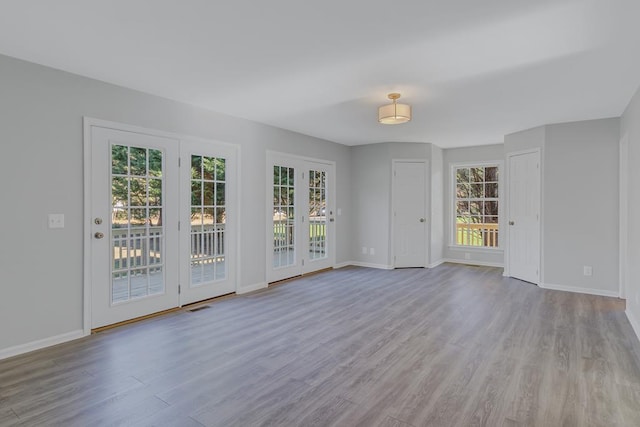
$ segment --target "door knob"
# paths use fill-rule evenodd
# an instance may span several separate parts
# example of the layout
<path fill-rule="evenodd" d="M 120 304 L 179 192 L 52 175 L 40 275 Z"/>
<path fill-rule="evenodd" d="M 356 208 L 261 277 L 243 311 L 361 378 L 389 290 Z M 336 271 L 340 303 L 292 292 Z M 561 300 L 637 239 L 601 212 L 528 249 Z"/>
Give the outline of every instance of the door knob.
<path fill-rule="evenodd" d="M 101 232 L 96 232 L 94 235 L 95 238 L 98 239 L 102 239 L 104 236 L 105 235 Z"/>
<path fill-rule="evenodd" d="M 509 221 L 509 225 L 511 226 L 515 225 L 515 222 L 513 221 Z"/>
<path fill-rule="evenodd" d="M 425 221 L 425 218 L 421 218 L 418 220 L 422 223 L 426 222 Z"/>

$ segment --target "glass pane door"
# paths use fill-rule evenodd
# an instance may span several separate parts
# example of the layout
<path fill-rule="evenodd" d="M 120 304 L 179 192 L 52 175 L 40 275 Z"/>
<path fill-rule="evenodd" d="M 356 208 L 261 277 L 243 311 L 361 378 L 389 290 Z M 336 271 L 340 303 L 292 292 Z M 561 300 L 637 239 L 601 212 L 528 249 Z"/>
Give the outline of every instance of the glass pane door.
<path fill-rule="evenodd" d="M 181 141 L 181 198 L 180 213 L 181 217 L 180 246 L 181 286 L 180 303 L 183 305 L 234 292 L 236 288 L 235 277 L 236 233 L 236 177 L 236 148 L 212 142 Z"/>
<path fill-rule="evenodd" d="M 326 198 L 326 172 L 312 169 L 308 173 L 309 178 L 308 182 L 309 188 L 308 212 L 309 244 L 309 260 L 315 260 L 321 259 L 327 257 L 327 220 L 328 216 Z"/>
<path fill-rule="evenodd" d="M 296 218 L 295 201 L 295 169 L 291 167 L 275 165 L 273 168 L 273 268 L 277 268 L 288 267 L 296 264 L 296 226 L 295 222 Z"/>
<path fill-rule="evenodd" d="M 190 229 L 191 241 L 191 271 L 190 286 L 198 286 L 208 282 L 226 278 L 225 258 L 226 188 L 226 160 L 221 158 L 197 155 L 191 155 L 191 225 Z"/>
<path fill-rule="evenodd" d="M 91 328 L 97 328 L 172 308 L 178 306 L 178 219 L 177 215 L 178 197 L 178 141 L 174 139 L 92 125 L 90 133 L 91 181 L 90 193 L 91 215 L 88 225 L 91 237 L 90 258 L 90 270 Z"/>

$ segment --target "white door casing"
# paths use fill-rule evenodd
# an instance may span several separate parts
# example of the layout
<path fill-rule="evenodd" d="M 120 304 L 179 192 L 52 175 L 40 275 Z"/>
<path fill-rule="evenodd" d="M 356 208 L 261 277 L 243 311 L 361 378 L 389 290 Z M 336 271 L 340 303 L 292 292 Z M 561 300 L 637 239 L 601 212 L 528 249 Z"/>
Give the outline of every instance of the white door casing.
<path fill-rule="evenodd" d="M 428 220 L 426 216 L 427 208 L 427 188 L 428 166 L 426 161 L 416 161 L 392 160 L 392 244 L 394 263 L 394 268 L 415 267 L 425 267 L 427 262 Z"/>
<path fill-rule="evenodd" d="M 512 153 L 508 155 L 508 216 L 507 220 L 508 234 L 508 245 L 507 249 L 508 271 L 509 276 L 540 285 L 540 244 L 541 240 L 540 219 L 540 190 L 541 184 L 540 161 L 540 150 L 524 152 Z"/>

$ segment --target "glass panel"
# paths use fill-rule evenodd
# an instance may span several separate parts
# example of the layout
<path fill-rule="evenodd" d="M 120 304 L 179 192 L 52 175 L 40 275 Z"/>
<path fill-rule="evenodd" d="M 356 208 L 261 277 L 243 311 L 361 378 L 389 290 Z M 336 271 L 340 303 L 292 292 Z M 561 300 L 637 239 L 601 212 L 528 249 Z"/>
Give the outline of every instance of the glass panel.
<path fill-rule="evenodd" d="M 163 254 L 164 234 L 162 209 L 158 207 L 162 204 L 163 185 L 162 181 L 163 151 L 138 147 L 112 146 L 111 154 L 112 174 L 111 186 L 112 210 L 111 226 L 112 246 L 112 280 L 111 297 L 112 303 L 120 303 L 133 299 L 164 292 Z"/>
<path fill-rule="evenodd" d="M 216 183 L 216 205 L 224 206 L 226 203 L 225 190 L 226 184 L 224 183 Z"/>
<path fill-rule="evenodd" d="M 162 176 L 162 151 L 154 149 L 149 149 L 149 169 L 148 174 L 149 176 L 160 177 Z"/>
<path fill-rule="evenodd" d="M 308 202 L 309 206 L 309 257 L 311 260 L 324 258 L 327 256 L 326 249 L 326 223 L 325 210 L 326 204 L 325 171 L 317 171 L 309 170 L 309 198 Z"/>
<path fill-rule="evenodd" d="M 112 174 L 127 174 L 128 168 L 128 147 L 119 145 L 112 145 Z"/>
<path fill-rule="evenodd" d="M 204 157 L 203 155 L 202 161 L 203 179 L 206 180 L 214 180 L 215 178 L 215 167 L 216 159 L 211 157 Z"/>
<path fill-rule="evenodd" d="M 215 204 L 215 183 L 213 182 L 204 182 L 202 183 L 203 189 L 203 205 L 210 206 L 216 205 Z"/>
<path fill-rule="evenodd" d="M 481 184 L 475 184 L 475 183 L 470 185 L 470 191 L 471 189 L 470 197 L 473 198 L 483 198 L 484 196 L 484 184 L 480 183 Z"/>
<path fill-rule="evenodd" d="M 484 204 L 484 215 L 488 215 L 497 216 L 498 214 L 498 202 L 496 201 L 485 201 Z"/>
<path fill-rule="evenodd" d="M 202 198 L 202 182 L 200 181 L 193 181 L 192 179 L 191 186 L 191 204 L 199 206 L 203 203 Z"/>
<path fill-rule="evenodd" d="M 192 155 L 191 158 L 191 175 L 192 179 L 194 179 L 198 180 L 202 178 L 202 157 L 200 156 Z"/>
<path fill-rule="evenodd" d="M 112 206 L 122 208 L 128 205 L 128 179 L 124 177 L 112 177 Z"/>
<path fill-rule="evenodd" d="M 293 221 L 295 217 L 293 193 L 294 193 L 294 169 L 285 167 L 274 166 L 274 185 L 273 190 L 274 194 L 273 207 L 273 267 L 275 268 L 288 266 L 294 264 L 295 260 L 293 248 L 294 240 L 294 228 Z M 221 206 L 223 203 L 223 198 L 219 197 Z"/>
<path fill-rule="evenodd" d="M 470 188 L 469 184 L 458 184 L 457 186 L 456 197 L 459 198 L 468 198 L 470 194 Z"/>
<path fill-rule="evenodd" d="M 497 182 L 498 180 L 498 168 L 496 167 L 486 167 L 485 170 L 485 177 L 484 177 L 486 182 Z"/>
<path fill-rule="evenodd" d="M 468 205 L 470 206 L 470 211 L 471 215 L 481 215 L 483 212 L 482 208 L 483 202 L 472 202 Z"/>
<path fill-rule="evenodd" d="M 457 168 L 456 171 L 456 179 L 457 183 L 468 183 L 469 181 L 469 169 L 467 168 Z"/>
<path fill-rule="evenodd" d="M 129 178 L 129 201 L 131 206 L 146 206 L 148 202 L 147 193 L 147 180 L 144 178 Z"/>
<path fill-rule="evenodd" d="M 465 202 L 467 201 L 463 202 L 457 202 L 457 210 L 456 212 L 458 216 L 463 215 L 469 215 L 469 202 Z"/>
<path fill-rule="evenodd" d="M 191 286 L 199 286 L 212 281 L 226 278 L 226 271 L 222 266 L 224 262 L 224 251 L 226 212 L 224 207 L 226 183 L 219 180 L 225 177 L 225 159 L 203 156 L 192 156 L 192 170 L 195 161 L 196 166 L 200 165 L 202 173 L 197 175 L 192 174 L 191 239 Z"/>
<path fill-rule="evenodd" d="M 162 179 L 148 179 L 149 187 L 149 205 L 154 206 L 162 206 Z"/>
<path fill-rule="evenodd" d="M 147 174 L 147 150 L 144 148 L 134 147 L 130 147 L 130 165 L 131 175 L 146 176 Z"/>
<path fill-rule="evenodd" d="M 476 168 L 470 168 L 470 178 L 471 182 L 483 182 L 484 180 L 484 167 L 478 167 Z"/>
<path fill-rule="evenodd" d="M 221 159 L 215 159 L 217 160 L 216 167 L 216 180 L 219 181 L 225 181 L 226 177 L 226 161 L 227 160 L 219 158 Z"/>
<path fill-rule="evenodd" d="M 498 183 L 489 183 L 485 184 L 485 197 L 488 198 L 498 198 Z"/>

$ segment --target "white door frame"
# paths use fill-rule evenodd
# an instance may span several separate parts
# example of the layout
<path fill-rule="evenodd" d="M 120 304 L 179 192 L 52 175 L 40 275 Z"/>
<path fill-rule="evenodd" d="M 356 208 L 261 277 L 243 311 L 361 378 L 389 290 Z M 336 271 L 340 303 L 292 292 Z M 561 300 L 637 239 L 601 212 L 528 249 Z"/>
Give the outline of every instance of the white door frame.
<path fill-rule="evenodd" d="M 512 157 L 525 154 L 537 153 L 540 167 L 539 197 L 539 214 L 538 229 L 540 246 L 539 249 L 539 269 L 538 282 L 534 284 L 539 285 L 544 284 L 543 237 L 543 227 L 544 213 L 543 201 L 544 165 L 541 148 L 534 148 L 510 152 L 506 154 L 505 180 L 504 181 L 505 190 L 503 194 L 505 195 L 505 220 L 500 223 L 507 225 L 503 228 L 506 230 L 504 240 L 505 244 L 504 257 L 504 267 L 503 276 L 510 277 L 510 234 L 507 229 L 510 216 L 510 202 L 509 198 L 510 184 L 510 166 Z"/>
<path fill-rule="evenodd" d="M 431 250 L 430 239 L 431 222 L 430 209 L 430 189 L 430 165 L 428 159 L 392 159 L 391 178 L 391 204 L 389 213 L 390 217 L 390 246 L 389 251 L 391 258 L 391 264 L 394 269 L 396 265 L 395 242 L 396 232 L 395 227 L 394 208 L 396 204 L 395 184 L 396 178 L 395 172 L 397 164 L 402 163 L 423 163 L 425 168 L 425 180 L 424 184 L 425 192 L 425 199 L 424 214 L 426 219 L 425 224 L 424 238 L 425 242 L 425 256 L 422 267 L 426 268 L 429 264 L 430 248 Z"/>
<path fill-rule="evenodd" d="M 629 138 L 626 132 L 620 140 L 619 153 L 619 252 L 619 298 L 626 300 L 628 280 L 628 231 L 629 221 L 628 214 L 629 162 L 628 158 L 629 148 Z"/>
<path fill-rule="evenodd" d="M 91 280 L 92 274 L 91 260 L 92 250 L 92 194 L 91 190 L 92 178 L 92 170 L 91 166 L 92 152 L 91 127 L 100 127 L 128 132 L 138 133 L 152 136 L 176 139 L 180 141 L 187 140 L 195 142 L 200 142 L 231 145 L 237 148 L 237 159 L 236 176 L 238 180 L 237 189 L 237 196 L 236 223 L 239 223 L 241 207 L 240 162 L 240 147 L 230 144 L 177 133 L 169 132 L 83 116 L 83 179 L 84 183 L 83 196 L 83 299 L 83 336 L 91 335 L 91 326 L 92 312 L 91 308 L 92 298 Z M 241 250 L 240 227 L 236 227 L 236 235 L 230 237 L 237 242 L 234 255 L 237 260 L 235 264 L 236 289 L 241 280 L 239 264 Z"/>

